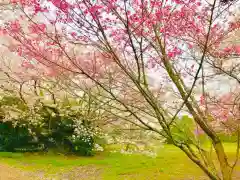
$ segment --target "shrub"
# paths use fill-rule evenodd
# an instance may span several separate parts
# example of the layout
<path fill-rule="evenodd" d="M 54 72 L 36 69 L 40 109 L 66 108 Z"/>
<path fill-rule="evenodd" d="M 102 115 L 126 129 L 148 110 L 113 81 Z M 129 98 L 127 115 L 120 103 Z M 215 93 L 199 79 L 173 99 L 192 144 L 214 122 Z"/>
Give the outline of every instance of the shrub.
<path fill-rule="evenodd" d="M 38 146 L 37 144 L 33 143 L 34 142 L 34 138 L 31 135 L 26 127 L 24 127 L 16 126 L 15 128 L 11 122 L 1 122 L 0 125 L 0 150 L 3 151 L 7 151 L 11 152 L 18 151 L 25 151 L 22 149 L 26 149 L 26 151 L 36 151 Z"/>
<path fill-rule="evenodd" d="M 93 152 L 95 141 L 97 138 L 97 134 L 94 125 L 91 121 L 85 119 L 77 109 L 70 106 L 65 106 L 62 104 L 44 104 L 38 101 L 32 106 L 26 106 L 21 100 L 16 97 L 3 97 L 0 102 L 1 119 L 0 126 L 0 151 L 12 151 L 10 152 L 18 151 L 47 151 L 51 149 L 64 153 L 74 153 L 80 155 L 89 156 L 94 154 Z"/>
<path fill-rule="evenodd" d="M 93 149 L 94 147 L 94 139 L 91 137 L 80 137 L 72 141 L 73 145 L 72 148 L 72 152 L 76 153 L 75 154 L 87 156 L 92 156 L 94 153 Z"/>

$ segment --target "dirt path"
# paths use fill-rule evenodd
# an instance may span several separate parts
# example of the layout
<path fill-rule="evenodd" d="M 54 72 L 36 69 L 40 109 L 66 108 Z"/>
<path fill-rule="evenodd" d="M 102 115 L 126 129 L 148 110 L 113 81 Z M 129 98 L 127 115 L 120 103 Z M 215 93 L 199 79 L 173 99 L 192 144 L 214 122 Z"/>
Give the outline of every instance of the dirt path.
<path fill-rule="evenodd" d="M 0 164 L 0 180 L 101 180 L 100 173 L 101 175 L 101 169 L 91 166 L 87 166 L 77 167 L 67 172 L 60 172 L 56 174 L 49 175 L 48 177 L 45 175 L 44 171 L 34 171 L 36 172 L 25 171 L 11 166 L 4 164 Z"/>
<path fill-rule="evenodd" d="M 0 165 L 0 180 L 34 180 L 28 176 L 25 173 L 18 169 L 4 164 L 5 165 L 1 164 Z"/>

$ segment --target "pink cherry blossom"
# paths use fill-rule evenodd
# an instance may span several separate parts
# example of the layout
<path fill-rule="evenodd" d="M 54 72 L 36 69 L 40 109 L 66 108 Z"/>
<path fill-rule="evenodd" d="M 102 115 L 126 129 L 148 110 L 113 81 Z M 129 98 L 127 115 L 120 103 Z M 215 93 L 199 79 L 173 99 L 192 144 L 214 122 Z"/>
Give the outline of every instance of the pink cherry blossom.
<path fill-rule="evenodd" d="M 45 33 L 46 29 L 46 25 L 42 23 L 43 24 L 33 24 L 29 26 L 29 29 L 31 33 L 38 34 Z"/>
<path fill-rule="evenodd" d="M 21 30 L 21 26 L 18 20 L 10 22 L 9 29 L 12 31 L 10 32 L 17 33 Z"/>

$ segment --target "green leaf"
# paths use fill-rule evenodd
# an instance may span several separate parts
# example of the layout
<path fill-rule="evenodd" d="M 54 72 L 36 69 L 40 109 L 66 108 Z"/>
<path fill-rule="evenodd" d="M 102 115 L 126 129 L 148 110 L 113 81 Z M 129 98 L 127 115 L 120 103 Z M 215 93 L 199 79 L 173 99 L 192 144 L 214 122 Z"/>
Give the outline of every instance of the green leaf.
<path fill-rule="evenodd" d="M 39 95 L 42 96 L 44 96 L 44 94 L 42 90 L 40 89 Z"/>

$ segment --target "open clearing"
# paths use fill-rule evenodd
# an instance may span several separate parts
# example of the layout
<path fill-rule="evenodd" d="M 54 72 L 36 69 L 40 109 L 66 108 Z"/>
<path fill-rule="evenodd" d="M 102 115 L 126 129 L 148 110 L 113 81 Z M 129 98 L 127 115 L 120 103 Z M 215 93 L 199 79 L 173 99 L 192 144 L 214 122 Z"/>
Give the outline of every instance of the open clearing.
<path fill-rule="evenodd" d="M 1 164 L 0 167 L 0 180 L 39 180 L 37 179 L 46 180 L 156 180 L 207 180 L 208 178 L 180 151 L 174 147 L 169 145 L 167 145 L 160 150 L 157 157 L 153 158 L 142 155 L 125 155 L 118 153 L 102 153 L 93 157 L 81 157 L 71 156 L 53 155 L 49 154 L 45 155 L 31 154 L 9 153 L 0 153 Z M 234 157 L 234 146 L 231 144 L 225 144 L 230 159 Z M 234 173 L 234 180 L 240 180 L 240 163 Z"/>

